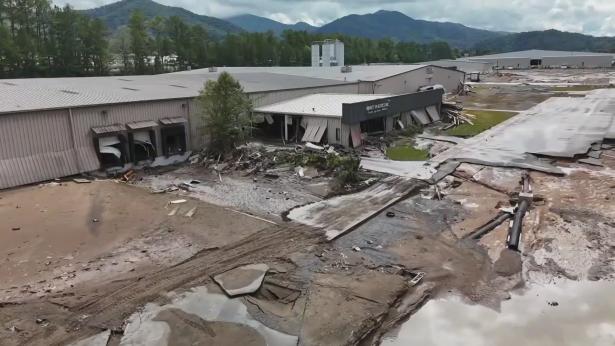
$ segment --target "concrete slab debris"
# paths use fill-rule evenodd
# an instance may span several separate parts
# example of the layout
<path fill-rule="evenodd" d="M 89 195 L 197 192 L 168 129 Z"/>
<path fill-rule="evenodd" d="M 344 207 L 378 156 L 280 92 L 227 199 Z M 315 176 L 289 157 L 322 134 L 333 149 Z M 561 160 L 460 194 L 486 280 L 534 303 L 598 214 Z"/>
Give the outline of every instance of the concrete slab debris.
<path fill-rule="evenodd" d="M 107 346 L 111 334 L 111 330 L 106 330 L 105 331 L 90 337 L 73 343 L 68 346 Z"/>
<path fill-rule="evenodd" d="M 422 134 L 416 136 L 417 138 L 426 139 L 430 140 L 447 142 L 455 144 L 459 144 L 465 141 L 465 139 L 458 137 L 450 136 L 438 135 L 434 135 Z"/>
<path fill-rule="evenodd" d="M 266 264 L 252 264 L 233 269 L 222 274 L 213 277 L 214 281 L 230 296 L 232 297 L 240 295 L 255 293 L 260 287 L 269 268 Z"/>
<path fill-rule="evenodd" d="M 360 167 L 364 169 L 378 172 L 385 173 L 407 178 L 412 178 L 427 181 L 438 171 L 436 169 L 437 165 L 430 164 L 428 161 L 398 161 L 376 158 L 365 158 L 367 157 L 361 159 Z"/>
<path fill-rule="evenodd" d="M 601 142 L 605 138 L 615 119 L 615 90 L 601 89 L 589 92 L 585 98 L 562 97 L 552 98 L 474 137 L 469 139 L 432 159 L 435 162 L 442 163 L 451 159 L 464 162 L 495 166 L 523 168 L 557 174 L 563 174 L 563 170 L 539 159 L 535 155 L 571 158 L 576 155 L 585 154 L 593 143 Z"/>
<path fill-rule="evenodd" d="M 577 161 L 580 163 L 582 163 L 594 166 L 602 167 L 604 166 L 601 160 L 599 159 L 588 157 L 590 158 L 581 159 Z"/>
<path fill-rule="evenodd" d="M 354 194 L 339 196 L 294 209 L 289 212 L 288 218 L 303 224 L 318 228 L 324 231 L 326 239 L 330 241 L 350 231 L 392 205 L 398 202 L 410 194 L 424 186 L 420 181 L 404 177 L 392 176 L 385 179 L 360 192 Z"/>
<path fill-rule="evenodd" d="M 240 341 L 242 345 L 257 346 L 267 345 L 274 346 L 297 346 L 298 337 L 282 333 L 268 327 L 250 316 L 245 305 L 238 299 L 229 299 L 226 295 L 210 293 L 206 287 L 197 287 L 183 294 L 171 296 L 172 302 L 163 306 L 151 303 L 145 305 L 142 311 L 137 312 L 129 318 L 120 345 L 176 345 L 187 338 L 194 344 L 224 345 L 228 340 L 235 340 L 232 334 L 226 332 L 229 328 L 234 332 L 251 338 Z M 190 333 L 177 333 L 180 323 L 194 326 Z M 202 327 L 209 327 L 211 322 L 215 322 L 212 328 L 215 333 L 201 332 L 201 330 L 210 330 Z M 258 334 L 260 343 L 254 343 L 254 331 Z"/>

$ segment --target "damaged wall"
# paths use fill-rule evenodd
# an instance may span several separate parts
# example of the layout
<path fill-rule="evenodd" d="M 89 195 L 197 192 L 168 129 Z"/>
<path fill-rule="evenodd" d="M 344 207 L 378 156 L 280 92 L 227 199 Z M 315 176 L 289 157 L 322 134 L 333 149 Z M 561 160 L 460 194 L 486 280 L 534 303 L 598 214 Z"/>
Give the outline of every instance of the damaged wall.
<path fill-rule="evenodd" d="M 67 109 L 20 114 L 0 115 L 0 189 L 32 183 L 44 180 L 78 173 L 78 166 L 71 138 L 71 128 Z"/>
<path fill-rule="evenodd" d="M 312 88 L 297 89 L 267 92 L 252 93 L 248 94 L 253 103 L 253 107 L 257 107 L 264 106 L 296 98 L 317 93 L 333 93 L 358 94 L 358 84 L 354 84 L 350 84 Z M 190 107 L 190 118 L 191 122 L 190 126 L 191 140 L 191 144 L 193 148 L 202 148 L 206 146 L 208 141 L 203 120 L 200 114 L 198 103 L 195 99 L 189 101 Z M 328 133 L 329 139 L 332 134 Z M 332 137 L 335 138 L 335 132 Z"/>
<path fill-rule="evenodd" d="M 157 121 L 164 118 L 182 117 L 188 118 L 188 106 L 181 107 L 187 100 L 171 100 L 167 101 L 120 104 L 96 107 L 75 108 L 0 115 L 0 189 L 23 185 L 96 170 L 101 167 L 94 146 L 92 127 L 149 120 Z"/>

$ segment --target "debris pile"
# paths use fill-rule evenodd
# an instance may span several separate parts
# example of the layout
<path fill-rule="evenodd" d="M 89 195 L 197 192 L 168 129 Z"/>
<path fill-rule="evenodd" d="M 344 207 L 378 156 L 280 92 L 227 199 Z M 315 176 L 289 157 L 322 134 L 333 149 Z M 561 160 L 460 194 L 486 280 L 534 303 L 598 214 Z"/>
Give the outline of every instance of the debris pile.
<path fill-rule="evenodd" d="M 292 172 L 301 178 L 312 179 L 319 177 L 334 177 L 338 179 L 342 186 L 359 182 L 358 174 L 359 159 L 354 151 L 330 145 L 321 146 L 310 143 L 294 146 L 275 146 L 256 143 L 249 144 L 238 147 L 224 159 L 219 155 L 213 155 L 205 151 L 199 154 L 191 159 L 192 164 L 212 169 L 218 174 L 221 181 L 223 174 L 236 172 L 243 176 L 254 176 L 260 173 L 267 179 L 278 179 L 283 172 Z"/>
<path fill-rule="evenodd" d="M 459 125 L 463 123 L 467 123 L 473 126 L 473 123 L 468 114 L 463 114 L 463 106 L 455 102 L 443 101 L 442 105 L 441 114 L 442 118 L 445 122 L 450 123 L 442 130 L 445 130 Z"/>

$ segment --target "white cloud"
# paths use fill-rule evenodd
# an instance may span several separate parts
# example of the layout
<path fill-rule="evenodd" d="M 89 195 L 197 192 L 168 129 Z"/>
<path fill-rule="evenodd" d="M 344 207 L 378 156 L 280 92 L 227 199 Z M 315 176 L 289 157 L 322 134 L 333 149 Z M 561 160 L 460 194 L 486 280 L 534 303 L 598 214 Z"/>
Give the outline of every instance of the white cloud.
<path fill-rule="evenodd" d="M 239 14 L 249 13 L 266 17 L 286 23 L 304 21 L 312 24 L 321 25 L 348 14 L 362 14 L 374 12 L 380 9 L 397 10 L 417 19 L 457 22 L 473 27 L 493 30 L 517 32 L 534 30 L 555 29 L 589 34 L 610 36 L 615 35 L 615 1 L 607 0 L 432 0 L 255 0 L 157 0 L 167 5 L 183 7 L 197 13 L 223 18 Z M 115 0 L 54 0 L 55 4 L 62 5 L 68 3 L 79 9 L 94 7 L 113 2 Z"/>

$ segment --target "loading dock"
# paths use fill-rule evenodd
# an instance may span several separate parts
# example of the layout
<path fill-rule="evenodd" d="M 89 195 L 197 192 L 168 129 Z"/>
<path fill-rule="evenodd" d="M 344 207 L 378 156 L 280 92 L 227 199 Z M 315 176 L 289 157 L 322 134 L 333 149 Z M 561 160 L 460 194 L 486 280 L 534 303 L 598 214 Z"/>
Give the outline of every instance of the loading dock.
<path fill-rule="evenodd" d="M 161 136 L 162 152 L 165 157 L 169 157 L 175 155 L 182 155 L 187 151 L 186 128 L 187 119 L 180 117 L 160 119 L 161 126 L 160 130 Z"/>
<path fill-rule="evenodd" d="M 113 125 L 97 127 L 92 128 L 92 132 L 94 133 L 94 147 L 102 168 L 121 167 L 129 161 L 128 154 L 125 126 L 120 124 L 115 124 Z"/>
<path fill-rule="evenodd" d="M 152 162 L 157 156 L 157 147 L 156 130 L 158 127 L 158 123 L 154 121 L 145 121 L 139 122 L 129 123 L 125 125 L 129 129 L 128 140 L 132 162 L 135 164 L 146 162 Z"/>

